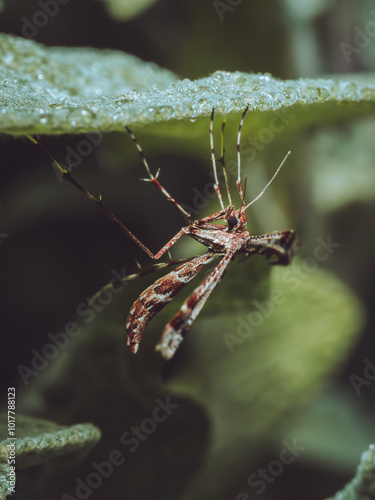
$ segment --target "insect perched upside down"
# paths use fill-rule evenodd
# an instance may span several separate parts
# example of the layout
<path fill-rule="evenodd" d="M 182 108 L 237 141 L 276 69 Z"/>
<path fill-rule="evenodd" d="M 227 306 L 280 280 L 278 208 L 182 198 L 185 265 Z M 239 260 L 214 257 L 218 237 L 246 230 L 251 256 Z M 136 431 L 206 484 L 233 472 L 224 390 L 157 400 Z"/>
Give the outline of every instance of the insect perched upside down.
<path fill-rule="evenodd" d="M 222 148 L 220 161 L 223 169 L 229 203 L 225 209 L 218 180 L 213 141 L 213 130 L 214 110 L 212 110 L 210 122 L 210 135 L 211 157 L 215 183 L 214 187 L 220 203 L 221 210 L 202 219 L 193 221 L 191 215 L 162 187 L 157 179 L 159 172 L 153 176 L 137 140 L 129 128 L 125 127 L 138 149 L 149 178 L 145 179 L 155 185 L 189 220 L 189 225 L 181 229 L 158 253 L 154 254 L 125 227 L 104 204 L 101 197 L 97 199 L 71 177 L 70 171 L 64 170 L 39 143 L 29 136 L 32 142 L 39 145 L 52 161 L 61 174 L 108 214 L 144 251 L 150 257 L 157 260 L 168 251 L 181 236 L 188 235 L 208 248 L 207 253 L 192 258 L 173 261 L 157 266 L 156 269 L 179 263 L 183 263 L 167 275 L 159 279 L 145 290 L 133 304 L 126 323 L 128 349 L 136 354 L 144 330 L 153 317 L 171 301 L 205 266 L 219 258 L 218 264 L 209 275 L 194 291 L 166 326 L 156 347 L 167 360 L 171 358 L 203 307 L 209 296 L 222 279 L 231 261 L 240 256 L 263 255 L 272 259 L 273 264 L 285 265 L 289 264 L 299 245 L 298 238 L 293 230 L 269 233 L 259 236 L 251 236 L 246 227 L 247 223 L 245 213 L 246 209 L 260 198 L 279 172 L 287 157 L 288 153 L 269 182 L 256 198 L 246 205 L 241 182 L 240 143 L 242 127 L 248 106 L 244 111 L 239 125 L 237 139 L 237 162 L 238 174 L 236 184 L 240 199 L 240 206 L 237 211 L 232 204 L 224 162 L 223 136 L 225 121 L 222 125 Z M 136 275 L 126 276 L 124 281 L 148 273 L 142 271 Z M 102 290 L 111 287 L 107 284 L 94 297 L 98 296 Z M 224 224 L 213 224 L 221 219 Z"/>

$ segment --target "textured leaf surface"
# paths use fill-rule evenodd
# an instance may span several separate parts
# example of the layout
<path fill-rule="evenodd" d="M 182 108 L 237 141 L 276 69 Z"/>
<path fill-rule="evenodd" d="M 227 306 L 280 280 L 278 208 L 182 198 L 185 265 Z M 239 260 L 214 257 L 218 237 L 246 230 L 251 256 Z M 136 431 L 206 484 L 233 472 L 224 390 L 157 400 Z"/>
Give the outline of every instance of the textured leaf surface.
<path fill-rule="evenodd" d="M 309 111 L 309 122 L 336 119 L 344 114 L 352 114 L 366 111 L 375 100 L 375 85 L 330 79 L 305 79 L 281 81 L 268 75 L 240 73 L 216 72 L 210 76 L 193 81 L 186 79 L 178 80 L 177 76 L 152 64 L 142 62 L 133 56 L 119 52 L 80 48 L 47 48 L 33 41 L 16 38 L 4 34 L 0 36 L 0 67 L 2 78 L 0 97 L 0 132 L 13 134 L 36 133 L 51 134 L 89 132 L 95 130 L 123 130 L 124 124 L 142 125 L 173 120 L 192 119 L 207 116 L 214 106 L 219 113 L 224 114 L 241 111 L 248 103 L 253 112 L 272 112 L 281 108 L 290 108 L 297 111 L 299 107 L 309 105 L 324 105 L 325 114 L 315 109 Z M 347 105 L 351 103 L 357 105 L 355 111 Z M 174 130 L 170 126 L 169 133 Z"/>
<path fill-rule="evenodd" d="M 15 442 L 16 463 L 17 469 L 38 465 L 49 461 L 59 456 L 85 452 L 91 449 L 97 442 L 100 438 L 101 434 L 98 428 L 91 424 L 80 424 L 67 427 L 49 421 L 18 414 L 16 422 L 16 431 L 17 439 Z M 10 442 L 6 439 L 0 442 L 0 494 L 3 495 L 7 492 L 7 481 L 6 477 L 8 470 L 8 446 Z M 5 413 L 0 416 L 0 435 L 4 436 L 7 435 L 7 416 Z"/>
<path fill-rule="evenodd" d="M 373 444 L 362 454 L 360 463 L 358 467 L 354 478 L 345 486 L 343 490 L 337 493 L 328 500 L 371 500 L 375 499 L 375 445 Z"/>

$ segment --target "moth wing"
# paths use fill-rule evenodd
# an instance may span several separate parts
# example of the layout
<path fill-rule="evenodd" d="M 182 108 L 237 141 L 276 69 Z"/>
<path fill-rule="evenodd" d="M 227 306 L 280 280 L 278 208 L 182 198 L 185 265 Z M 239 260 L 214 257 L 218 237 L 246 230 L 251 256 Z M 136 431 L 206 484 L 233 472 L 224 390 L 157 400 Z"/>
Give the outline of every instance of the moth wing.
<path fill-rule="evenodd" d="M 228 266 L 235 252 L 227 252 L 217 266 L 207 278 L 199 285 L 185 302 L 177 313 L 166 326 L 163 332 L 159 342 L 156 347 L 162 354 L 164 358 L 169 359 L 174 355 L 179 345 L 202 309 L 206 301 L 212 292 L 220 282 L 223 277 Z"/>
<path fill-rule="evenodd" d="M 127 336 L 127 344 L 129 349 L 132 353 L 136 353 L 143 333 L 146 327 L 156 314 L 162 310 L 202 269 L 206 265 L 214 260 L 214 255 L 207 253 L 196 257 L 183 264 L 165 276 L 159 279 L 142 292 L 138 299 L 135 301 L 129 313 L 126 324 Z"/>

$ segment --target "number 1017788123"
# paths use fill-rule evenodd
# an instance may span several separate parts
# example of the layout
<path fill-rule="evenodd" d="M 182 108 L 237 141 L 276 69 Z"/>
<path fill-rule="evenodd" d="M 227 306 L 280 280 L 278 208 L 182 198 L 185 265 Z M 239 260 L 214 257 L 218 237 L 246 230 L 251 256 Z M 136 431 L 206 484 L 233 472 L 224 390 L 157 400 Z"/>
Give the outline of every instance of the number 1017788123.
<path fill-rule="evenodd" d="M 241 180 L 241 166 L 240 143 L 243 124 L 248 107 L 243 112 L 239 125 L 237 137 L 237 176 L 236 185 L 240 201 L 238 210 L 234 208 L 226 174 L 223 144 L 220 162 L 223 169 L 229 205 L 225 207 L 218 179 L 213 137 L 214 109 L 211 113 L 209 132 L 212 166 L 215 182 L 214 186 L 221 208 L 218 212 L 198 220 L 193 220 L 192 216 L 163 188 L 158 179 L 159 171 L 154 176 L 151 172 L 142 150 L 131 130 L 125 126 L 137 148 L 148 176 L 146 180 L 153 184 L 190 222 L 183 228 L 155 254 L 151 251 L 105 206 L 101 195 L 97 198 L 90 193 L 72 177 L 71 172 L 62 168 L 41 144 L 31 137 L 27 136 L 33 143 L 38 145 L 51 160 L 63 177 L 81 191 L 93 202 L 106 212 L 117 225 L 151 258 L 157 260 L 161 257 L 184 235 L 190 236 L 208 248 L 207 252 L 192 258 L 174 260 L 155 266 L 155 269 L 181 264 L 172 271 L 156 281 L 143 292 L 133 304 L 126 322 L 128 348 L 132 353 L 136 353 L 144 330 L 153 317 L 171 301 L 205 266 L 218 259 L 216 267 L 193 292 L 165 327 L 156 348 L 167 360 L 172 357 L 212 292 L 221 281 L 231 261 L 241 256 L 246 257 L 256 254 L 263 255 L 274 264 L 285 265 L 289 264 L 299 245 L 298 237 L 293 230 L 269 233 L 257 236 L 250 235 L 247 229 L 246 210 L 260 198 L 279 172 L 289 153 L 285 157 L 273 176 L 257 197 L 246 205 L 244 198 L 244 191 Z M 222 143 L 225 122 L 222 123 Z M 135 274 L 122 279 L 134 279 Z M 111 286 L 106 284 L 93 298 L 102 290 Z M 146 274 L 144 270 L 137 275 Z M 218 225 L 216 221 L 224 221 Z"/>

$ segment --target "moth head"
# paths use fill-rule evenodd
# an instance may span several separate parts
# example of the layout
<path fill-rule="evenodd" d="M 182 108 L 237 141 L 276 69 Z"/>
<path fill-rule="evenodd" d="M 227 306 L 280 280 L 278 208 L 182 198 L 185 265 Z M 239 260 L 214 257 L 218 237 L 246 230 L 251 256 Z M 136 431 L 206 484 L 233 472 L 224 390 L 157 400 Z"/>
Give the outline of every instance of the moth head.
<path fill-rule="evenodd" d="M 230 231 L 241 231 L 245 229 L 247 221 L 246 220 L 245 214 L 243 209 L 238 210 L 234 210 L 231 206 L 227 212 L 227 213 L 225 218 L 228 225 L 229 232 Z"/>

